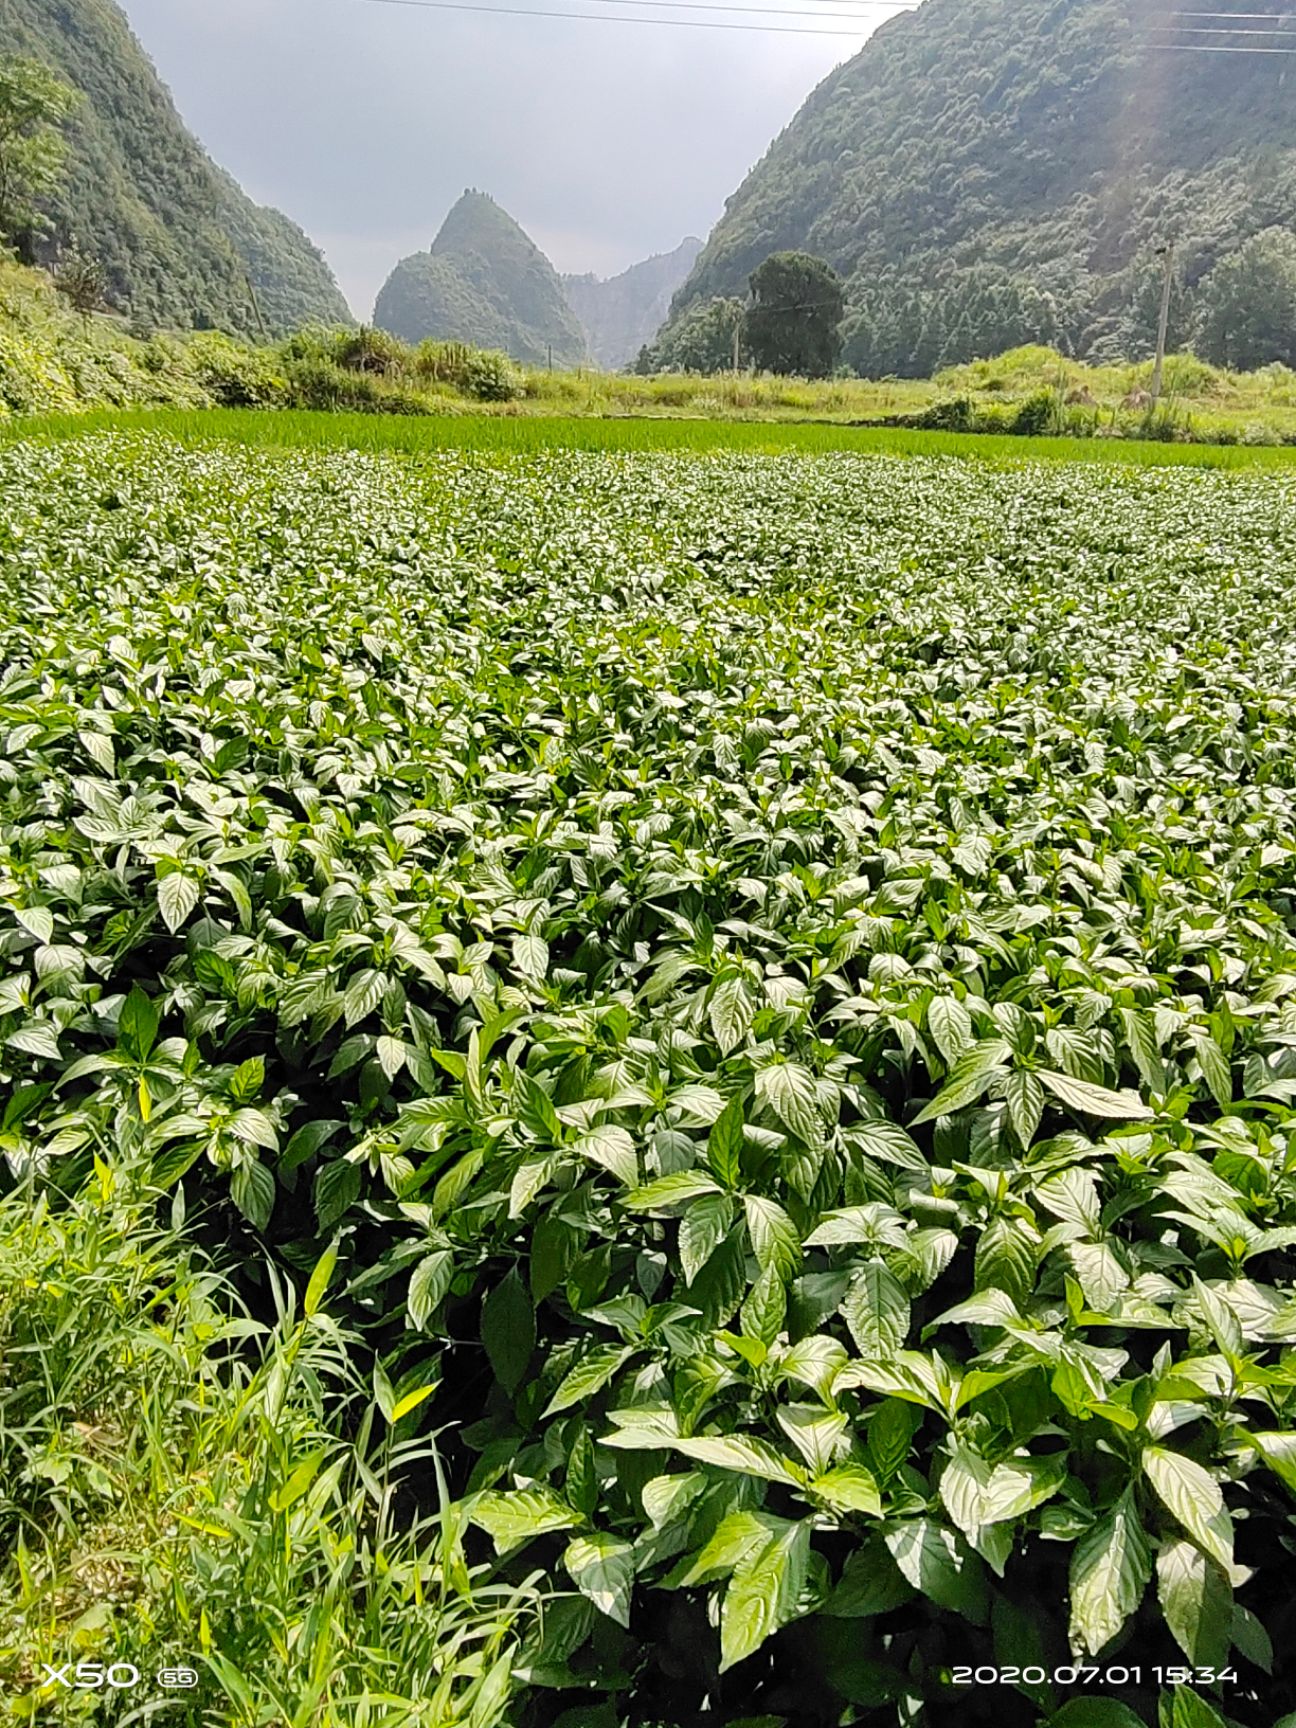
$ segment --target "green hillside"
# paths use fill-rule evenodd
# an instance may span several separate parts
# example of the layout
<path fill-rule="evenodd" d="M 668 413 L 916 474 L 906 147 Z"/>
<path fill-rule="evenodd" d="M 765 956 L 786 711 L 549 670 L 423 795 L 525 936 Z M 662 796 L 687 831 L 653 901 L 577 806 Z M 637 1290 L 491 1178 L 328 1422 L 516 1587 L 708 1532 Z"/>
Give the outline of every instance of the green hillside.
<path fill-rule="evenodd" d="M 211 328 L 256 335 L 260 325 L 248 285 L 250 277 L 267 327 L 277 335 L 308 322 L 350 323 L 349 309 L 324 259 L 300 229 L 277 211 L 256 206 L 212 160 L 185 127 L 172 100 L 114 0 L 0 0 L 0 44 L 4 52 L 31 55 L 54 68 L 84 95 L 68 131 L 71 153 L 66 182 L 49 210 L 52 232 L 42 246 L 47 257 L 73 242 L 98 260 L 105 273 L 109 303 L 146 327 Z"/>
<path fill-rule="evenodd" d="M 551 263 L 521 228 L 490 196 L 470 189 L 453 207 L 429 251 L 401 260 L 379 294 L 374 313 L 375 325 L 411 343 L 432 338 L 503 350 L 519 361 L 544 365 L 551 355 L 554 366 L 576 366 L 587 358 L 585 336 Z"/>
<path fill-rule="evenodd" d="M 1166 15 L 1148 0 L 929 0 L 882 26 L 861 52 L 826 78 L 733 197 L 673 309 L 744 291 L 749 273 L 773 250 L 802 247 L 828 259 L 850 282 L 846 363 L 865 372 L 919 374 L 1028 341 L 1060 341 L 1078 355 L 1103 359 L 1144 354 L 1154 338 L 1159 285 L 1155 246 L 1174 240 L 1181 274 L 1174 335 L 1186 333 L 1193 295 L 1218 259 L 1252 233 L 1296 221 L 1296 149 L 1286 55 L 1184 54 L 1153 46 L 1152 24 Z"/>

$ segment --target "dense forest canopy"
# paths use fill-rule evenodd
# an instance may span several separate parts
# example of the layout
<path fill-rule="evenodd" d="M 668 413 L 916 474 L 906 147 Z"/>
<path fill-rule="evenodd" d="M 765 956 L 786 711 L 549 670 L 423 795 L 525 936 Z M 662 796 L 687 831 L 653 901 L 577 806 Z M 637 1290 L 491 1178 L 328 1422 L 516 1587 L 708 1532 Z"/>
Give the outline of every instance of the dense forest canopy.
<path fill-rule="evenodd" d="M 67 170 L 49 199 L 40 255 L 49 263 L 71 247 L 95 259 L 102 268 L 106 301 L 144 327 L 213 327 L 246 334 L 281 334 L 309 322 L 350 323 L 349 309 L 323 257 L 298 227 L 277 211 L 256 206 L 191 136 L 115 0 L 0 0 L 0 45 L 6 54 L 29 56 L 46 64 L 83 96 L 67 124 Z"/>
<path fill-rule="evenodd" d="M 1198 294 L 1212 269 L 1252 235 L 1296 219 L 1296 143 L 1287 57 L 1183 54 L 1153 43 L 1152 25 L 1165 14 L 1149 0 L 929 0 L 881 27 L 861 52 L 826 78 L 734 195 L 673 307 L 673 319 L 707 300 L 745 293 L 749 276 L 771 252 L 794 249 L 820 255 L 848 280 L 844 362 L 855 371 L 914 374 L 1028 341 L 1053 341 L 1086 358 L 1138 356 L 1154 342 L 1160 281 L 1156 247 L 1171 239 L 1177 258 L 1176 336 L 1191 333 Z"/>
<path fill-rule="evenodd" d="M 576 366 L 588 358 L 584 333 L 551 263 L 511 216 L 485 193 L 469 189 L 450 211 L 430 250 L 401 260 L 384 286 L 375 305 L 374 322 L 379 327 L 413 344 L 428 339 L 456 341 L 504 351 L 520 362 Z"/>

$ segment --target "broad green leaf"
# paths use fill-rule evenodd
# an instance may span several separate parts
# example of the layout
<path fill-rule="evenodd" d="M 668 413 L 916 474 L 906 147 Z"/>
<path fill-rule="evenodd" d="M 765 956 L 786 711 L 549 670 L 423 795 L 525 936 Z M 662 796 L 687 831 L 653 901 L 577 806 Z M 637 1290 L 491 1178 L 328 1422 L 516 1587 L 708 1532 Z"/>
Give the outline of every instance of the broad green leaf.
<path fill-rule="evenodd" d="M 1168 1627 L 1193 1667 L 1222 1667 L 1228 1654 L 1233 1614 L 1233 1594 L 1229 1577 L 1191 1542 L 1181 1539 L 1165 1541 L 1157 1557 L 1158 1598 Z"/>
<path fill-rule="evenodd" d="M 124 1053 L 137 1063 L 143 1064 L 148 1058 L 153 1048 L 159 1026 L 159 1013 L 157 1005 L 138 985 L 134 984 L 121 1009 L 117 1024 L 118 1038 Z"/>
<path fill-rule="evenodd" d="M 189 877 L 177 870 L 159 878 L 157 890 L 159 908 L 168 930 L 174 933 L 184 924 L 197 905 L 200 897 L 200 886 Z"/>
<path fill-rule="evenodd" d="M 881 1517 L 882 1508 L 881 1497 L 876 1480 L 864 1466 L 856 1463 L 846 1463 L 830 1469 L 815 1477 L 809 1486 L 812 1493 L 824 1501 L 835 1511 Z"/>
<path fill-rule="evenodd" d="M 1272 1641 L 1266 1628 L 1256 1615 L 1241 1605 L 1234 1605 L 1230 1627 L 1231 1644 L 1238 1652 L 1268 1675 L 1274 1673 L 1275 1655 Z"/>
<path fill-rule="evenodd" d="M 776 1201 L 749 1194 L 744 1196 L 743 1202 L 752 1249 L 762 1270 L 775 1272 L 784 1283 L 789 1282 L 799 1268 L 801 1260 L 801 1241 L 795 1225 L 785 1210 Z"/>
<path fill-rule="evenodd" d="M 54 914 L 47 908 L 39 906 L 12 909 L 17 922 L 40 943 L 47 945 L 52 942 L 55 928 Z"/>
<path fill-rule="evenodd" d="M 802 1339 L 779 1358 L 779 1372 L 784 1377 L 811 1388 L 826 1402 L 830 1399 L 832 1386 L 838 1372 L 847 1365 L 848 1356 L 844 1347 L 835 1339 L 825 1335 L 814 1335 Z"/>
<path fill-rule="evenodd" d="M 627 1187 L 634 1189 L 639 1179 L 639 1164 L 633 1139 L 625 1128 L 608 1124 L 600 1124 L 575 1140 L 572 1149 L 574 1153 L 610 1171 Z"/>
<path fill-rule="evenodd" d="M 624 1627 L 630 1625 L 630 1601 L 634 1578 L 634 1549 L 632 1544 L 605 1534 L 574 1537 L 563 1555 L 564 1567 L 581 1592 L 604 1614 Z"/>
<path fill-rule="evenodd" d="M 872 1534 L 848 1556 L 840 1578 L 821 1611 L 833 1618 L 862 1618 L 886 1613 L 913 1600 L 914 1589 L 896 1566 L 882 1535 Z"/>
<path fill-rule="evenodd" d="M 1215 1102 L 1223 1109 L 1227 1109 L 1233 1102 L 1233 1079 L 1229 1061 L 1214 1038 L 1207 1035 L 1194 1040 L 1194 1052 Z"/>
<path fill-rule="evenodd" d="M 1151 1573 L 1151 1555 L 1131 1493 L 1127 1491 L 1109 1514 L 1098 1520 L 1090 1531 L 1080 1539 L 1073 1552 L 1070 1571 L 1071 1614 L 1069 1631 L 1073 1650 L 1096 1655 L 1115 1638 L 1142 1601 Z"/>
<path fill-rule="evenodd" d="M 914 1118 L 913 1126 L 950 1115 L 979 1099 L 994 1081 L 1006 1071 L 1011 1052 L 1007 1043 L 999 1039 L 981 1040 L 964 1051 L 953 1065 L 946 1083 L 933 1101 Z"/>
<path fill-rule="evenodd" d="M 708 1007 L 708 1016 L 713 1033 L 723 1055 L 728 1056 L 743 1042 L 752 1023 L 755 1009 L 746 980 L 737 974 L 718 980 L 713 989 Z"/>
<path fill-rule="evenodd" d="M 779 1426 L 801 1455 L 810 1471 L 816 1473 L 826 1472 L 848 1449 L 849 1424 L 846 1415 L 839 1411 L 829 1411 L 818 1405 L 798 1404 L 780 1407 L 775 1414 Z"/>
<path fill-rule="evenodd" d="M 869 1419 L 866 1440 L 867 1452 L 877 1474 L 884 1481 L 888 1481 L 908 1458 L 913 1438 L 923 1419 L 913 1404 L 891 1396 L 874 1409 Z"/>
<path fill-rule="evenodd" d="M 740 1474 L 796 1487 L 802 1485 L 806 1477 L 801 1468 L 779 1454 L 774 1447 L 759 1438 L 744 1435 L 676 1437 L 669 1442 L 674 1449 L 703 1464 Z"/>
<path fill-rule="evenodd" d="M 701 1195 L 718 1194 L 720 1190 L 714 1180 L 699 1171 L 680 1171 L 659 1178 L 636 1189 L 625 1198 L 625 1205 L 633 1211 L 642 1212 L 664 1211 L 692 1200 Z"/>
<path fill-rule="evenodd" d="M 530 1297 L 516 1269 L 511 1269 L 489 1293 L 482 1306 L 481 1337 L 496 1378 L 510 1395 L 515 1392 L 525 1376 L 536 1342 L 535 1318 Z"/>
<path fill-rule="evenodd" d="M 1068 1075 L 1041 1069 L 1037 1075 L 1043 1085 L 1073 1111 L 1110 1120 L 1131 1121 L 1153 1120 L 1153 1113 L 1134 1092 L 1114 1091 Z"/>
<path fill-rule="evenodd" d="M 1035 1285 L 1040 1238 L 1022 1218 L 1000 1217 L 993 1220 L 982 1234 L 976 1246 L 974 1279 L 977 1291 L 1000 1290 L 1022 1311 Z"/>
<path fill-rule="evenodd" d="M 1174 1693 L 1171 1720 L 1172 1728 L 1228 1728 L 1225 1720 L 1213 1706 L 1188 1686 L 1179 1686 Z"/>
<path fill-rule="evenodd" d="M 540 981 L 547 976 L 549 965 L 549 946 L 542 936 L 535 934 L 520 934 L 514 937 L 512 944 L 512 958 L 514 969 L 528 979 Z"/>
<path fill-rule="evenodd" d="M 317 1222 L 321 1231 L 330 1230 L 343 1216 L 360 1194 L 361 1178 L 358 1168 L 353 1164 L 344 1160 L 337 1160 L 320 1166 L 315 1176 L 313 1196 Z"/>
<path fill-rule="evenodd" d="M 1048 1717 L 1042 1728 L 1146 1728 L 1144 1721 L 1129 1706 L 1110 1696 L 1092 1695 L 1080 1695 L 1067 1700 L 1060 1710 Z"/>
<path fill-rule="evenodd" d="M 952 1065 L 975 1040 L 971 1016 L 964 1004 L 953 997 L 937 996 L 929 1004 L 927 1012 L 928 1027 L 937 1046 L 947 1065 Z"/>
<path fill-rule="evenodd" d="M 926 1172 L 928 1164 L 917 1144 L 904 1128 L 893 1122 L 878 1119 L 864 1121 L 853 1126 L 848 1132 L 851 1144 L 862 1154 L 877 1161 L 920 1172 Z"/>
<path fill-rule="evenodd" d="M 910 1326 L 910 1304 L 904 1289 L 882 1260 L 870 1260 L 854 1275 L 842 1305 L 842 1312 L 858 1350 L 865 1359 L 887 1359 L 903 1348 Z"/>
<path fill-rule="evenodd" d="M 1023 1146 L 1029 1148 L 1039 1128 L 1046 1102 L 1042 1085 L 1035 1074 L 1027 1070 L 1013 1070 L 1004 1079 L 1004 1096 L 1013 1128 Z"/>
<path fill-rule="evenodd" d="M 536 1488 L 509 1492 L 492 1492 L 480 1494 L 468 1503 L 468 1517 L 490 1536 L 499 1554 L 505 1554 L 546 1533 L 575 1527 L 581 1521 L 571 1507 L 550 1489 Z"/>
<path fill-rule="evenodd" d="M 671 1581 L 676 1588 L 690 1588 L 731 1574 L 756 1556 L 775 1538 L 792 1528 L 789 1522 L 764 1512 L 741 1510 L 723 1518 L 707 1542 L 672 1574 Z"/>
<path fill-rule="evenodd" d="M 808 1574 L 810 1555 L 810 1526 L 801 1522 L 770 1541 L 738 1570 L 727 1588 L 721 1608 L 721 1671 L 727 1671 L 753 1654 L 773 1634 L 795 1617 Z"/>
<path fill-rule="evenodd" d="M 551 1098 L 537 1080 L 520 1069 L 513 1076 L 513 1096 L 519 1121 L 543 1144 L 560 1144 L 564 1137 L 562 1125 Z"/>
<path fill-rule="evenodd" d="M 1221 1352 L 1227 1357 L 1238 1359 L 1243 1355 L 1245 1347 L 1243 1330 L 1235 1309 L 1228 1299 L 1228 1286 L 1210 1286 L 1194 1274 L 1193 1285 L 1196 1302 L 1208 1329 Z"/>
<path fill-rule="evenodd" d="M 451 1250 L 434 1250 L 422 1258 L 411 1275 L 407 1303 L 410 1324 L 417 1330 L 423 1330 L 450 1288 L 454 1273 L 454 1258 Z"/>
<path fill-rule="evenodd" d="M 542 1414 L 547 1417 L 584 1402 L 598 1393 L 612 1378 L 633 1352 L 631 1348 L 614 1344 L 596 1346 L 569 1370 Z"/>
<path fill-rule="evenodd" d="M 686 1284 L 690 1284 L 731 1229 L 734 1221 L 734 1205 L 727 1195 L 707 1192 L 689 1203 L 680 1220 L 678 1241 L 680 1261 Z"/>
<path fill-rule="evenodd" d="M 520 1218 L 525 1214 L 534 1199 L 551 1181 L 558 1166 L 558 1155 L 552 1155 L 528 1161 L 519 1166 L 514 1175 L 509 1190 L 509 1218 Z"/>
<path fill-rule="evenodd" d="M 929 1517 L 899 1523 L 884 1531 L 884 1540 L 893 1560 L 910 1585 L 942 1608 L 954 1612 L 979 1625 L 985 1624 L 987 1610 L 985 1583 L 980 1561 L 960 1541 L 954 1532 Z"/>
<path fill-rule="evenodd" d="M 706 1154 L 708 1163 L 718 1180 L 727 1188 L 735 1188 L 739 1181 L 741 1170 L 741 1156 L 744 1139 L 744 1115 L 741 1095 L 735 1093 L 713 1125 L 708 1137 Z"/>
<path fill-rule="evenodd" d="M 818 1143 L 823 1132 L 814 1077 L 807 1069 L 794 1063 L 780 1062 L 756 1071 L 756 1088 L 758 1097 L 797 1138 L 809 1144 Z"/>
<path fill-rule="evenodd" d="M 772 1265 L 762 1271 L 743 1302 L 740 1309 L 743 1332 L 747 1338 L 758 1340 L 766 1350 L 772 1346 L 783 1330 L 787 1307 L 787 1289 L 782 1275 L 776 1266 Z"/>
<path fill-rule="evenodd" d="M 1153 1016 L 1143 1009 L 1122 1008 L 1120 1012 L 1127 1046 L 1144 1084 L 1154 1096 L 1164 1096 L 1168 1090 L 1165 1070 Z"/>
<path fill-rule="evenodd" d="M 264 1231 L 268 1225 L 275 1203 L 276 1187 L 273 1173 L 255 1158 L 245 1160 L 236 1167 L 231 1178 L 230 1192 L 236 1206 L 256 1229 Z"/>
<path fill-rule="evenodd" d="M 1143 1455 L 1143 1470 L 1159 1498 L 1195 1543 L 1231 1577 L 1233 1562 L 1233 1530 L 1218 1483 L 1203 1467 L 1181 1453 L 1154 1446 L 1146 1449 Z"/>
<path fill-rule="evenodd" d="M 1241 1437 L 1257 1450 L 1271 1469 L 1296 1496 L 1296 1432 L 1280 1431 L 1262 1431 L 1258 1432 L 1243 1430 Z"/>
<path fill-rule="evenodd" d="M 712 1126 L 723 1113 L 726 1102 L 724 1098 L 716 1089 L 701 1083 L 690 1083 L 678 1088 L 671 1094 L 669 1102 L 679 1114 L 681 1122 L 686 1126 L 699 1128 Z"/>

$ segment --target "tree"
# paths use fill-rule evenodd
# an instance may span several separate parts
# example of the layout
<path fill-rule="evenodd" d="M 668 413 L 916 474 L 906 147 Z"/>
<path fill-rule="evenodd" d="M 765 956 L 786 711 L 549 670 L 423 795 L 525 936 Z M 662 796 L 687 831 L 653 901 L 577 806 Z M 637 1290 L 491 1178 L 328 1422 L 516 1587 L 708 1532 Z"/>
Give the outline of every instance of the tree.
<path fill-rule="evenodd" d="M 1201 292 L 1201 318 L 1197 345 L 1202 356 L 1213 363 L 1237 370 L 1251 370 L 1277 360 L 1296 367 L 1296 235 L 1275 226 L 1250 237 L 1236 252 L 1220 261 L 1205 279 Z"/>
<path fill-rule="evenodd" d="M 643 349 L 634 369 L 641 374 L 671 371 L 710 374 L 732 368 L 736 333 L 739 340 L 740 353 L 744 343 L 744 310 L 741 301 L 733 298 L 718 298 L 694 306 L 677 322 L 671 325 L 654 344 Z"/>
<path fill-rule="evenodd" d="M 60 259 L 53 276 L 55 288 L 73 308 L 87 318 L 102 305 L 104 290 L 104 272 L 98 262 L 74 248 Z"/>
<path fill-rule="evenodd" d="M 841 327 L 845 309 L 844 282 L 827 263 L 806 253 L 784 252 L 771 255 L 749 278 L 752 302 L 747 314 L 747 346 L 756 367 L 776 373 L 818 377 L 828 376 L 837 364 L 842 348 Z"/>
<path fill-rule="evenodd" d="M 14 56 L 0 58 L 0 242 L 14 246 L 31 262 L 33 234 L 42 226 L 40 204 L 57 187 L 64 168 L 66 147 L 60 128 L 79 102 L 79 94 L 38 60 Z"/>

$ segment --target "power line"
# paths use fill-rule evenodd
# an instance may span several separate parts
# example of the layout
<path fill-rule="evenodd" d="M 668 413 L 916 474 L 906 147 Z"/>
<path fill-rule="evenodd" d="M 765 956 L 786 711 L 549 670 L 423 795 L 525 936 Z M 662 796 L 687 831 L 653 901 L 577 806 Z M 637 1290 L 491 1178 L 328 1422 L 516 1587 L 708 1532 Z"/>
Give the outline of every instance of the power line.
<path fill-rule="evenodd" d="M 1275 36 L 1289 36 L 1293 33 L 1283 30 L 1230 29 L 1219 27 L 1191 27 L 1166 25 L 1168 26 L 1152 26 L 1153 29 L 1195 36 L 1220 36 L 1239 37 L 1256 36 L 1264 38 Z"/>
<path fill-rule="evenodd" d="M 873 27 L 875 21 L 866 15 L 853 13 L 847 5 L 838 6 L 831 0 L 825 0 L 831 9 L 825 11 L 800 8 L 767 7 L 759 4 L 735 5 L 713 3 L 713 0 L 597 0 L 598 4 L 634 5 L 656 9 L 754 14 L 814 18 L 830 21 L 837 18 L 848 20 L 858 16 L 861 22 Z M 860 0 L 849 0 L 850 5 L 860 4 Z M 906 10 L 916 9 L 908 6 Z"/>
<path fill-rule="evenodd" d="M 548 9 L 476 4 L 469 0 L 355 0 L 360 3 L 403 7 L 424 10 L 446 10 L 483 15 L 569 19 L 573 20 L 746 32 L 789 34 L 858 39 L 867 29 L 848 30 L 814 29 L 798 26 L 746 24 L 694 19 L 633 17 L 609 12 L 605 13 L 562 11 Z M 893 6 L 886 0 L 852 0 L 853 4 L 886 6 L 890 12 L 914 10 L 913 6 Z M 616 0 L 621 3 L 657 6 L 666 4 L 668 0 Z M 838 13 L 805 12 L 806 17 L 827 18 L 843 15 Z M 734 8 L 751 12 L 762 12 L 764 7 Z M 684 9 L 683 0 L 670 0 Z"/>
<path fill-rule="evenodd" d="M 1144 45 L 1160 51 L 1172 53 L 1196 52 L 1200 53 L 1242 55 L 1287 55 L 1296 54 L 1296 47 L 1289 48 L 1279 47 L 1233 47 L 1196 43 L 1148 42 Z"/>

